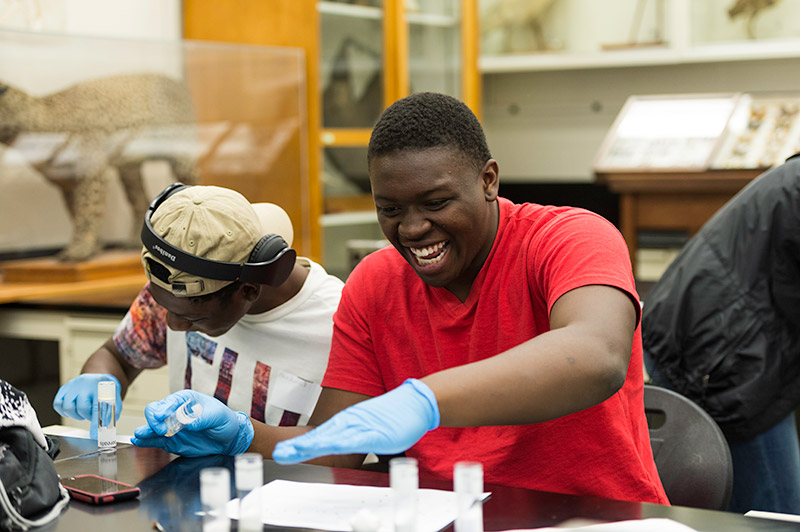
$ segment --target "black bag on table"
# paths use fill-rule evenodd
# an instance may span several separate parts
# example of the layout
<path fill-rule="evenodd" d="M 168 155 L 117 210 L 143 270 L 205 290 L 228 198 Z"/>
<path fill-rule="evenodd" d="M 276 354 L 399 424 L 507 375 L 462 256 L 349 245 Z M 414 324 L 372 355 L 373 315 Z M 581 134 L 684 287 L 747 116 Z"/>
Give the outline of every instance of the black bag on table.
<path fill-rule="evenodd" d="M 0 379 L 0 530 L 26 530 L 46 524 L 56 519 L 69 502 L 68 494 L 60 483 L 53 461 L 58 451 L 58 441 L 43 434 L 36 415 L 25 394 L 4 381 Z"/>

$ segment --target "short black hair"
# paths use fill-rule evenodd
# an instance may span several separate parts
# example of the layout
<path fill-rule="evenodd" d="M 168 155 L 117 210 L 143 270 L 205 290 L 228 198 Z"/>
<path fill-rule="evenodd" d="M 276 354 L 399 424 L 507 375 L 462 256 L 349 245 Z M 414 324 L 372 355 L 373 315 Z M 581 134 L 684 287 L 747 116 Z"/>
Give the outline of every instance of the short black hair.
<path fill-rule="evenodd" d="M 492 157 L 481 125 L 474 113 L 461 101 L 451 96 L 430 92 L 421 92 L 403 98 L 395 102 L 384 111 L 373 129 L 369 143 L 367 157 L 368 165 L 377 157 L 402 151 L 407 149 L 418 150 L 433 148 L 453 148 L 463 153 L 476 169 L 480 169 Z"/>

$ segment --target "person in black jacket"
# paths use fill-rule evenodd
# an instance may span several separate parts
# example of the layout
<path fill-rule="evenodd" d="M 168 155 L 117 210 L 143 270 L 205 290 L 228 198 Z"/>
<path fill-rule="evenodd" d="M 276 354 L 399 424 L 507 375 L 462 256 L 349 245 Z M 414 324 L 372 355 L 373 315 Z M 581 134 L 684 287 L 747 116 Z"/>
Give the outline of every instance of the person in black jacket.
<path fill-rule="evenodd" d="M 688 243 L 647 295 L 643 306 L 643 341 L 646 367 L 653 383 L 677 391 L 699 404 L 718 422 L 729 443 L 734 464 L 734 488 L 729 510 L 742 513 L 751 509 L 800 514 L 800 451 L 794 413 L 800 402 L 800 152 L 781 165 L 760 175 L 720 209 Z"/>

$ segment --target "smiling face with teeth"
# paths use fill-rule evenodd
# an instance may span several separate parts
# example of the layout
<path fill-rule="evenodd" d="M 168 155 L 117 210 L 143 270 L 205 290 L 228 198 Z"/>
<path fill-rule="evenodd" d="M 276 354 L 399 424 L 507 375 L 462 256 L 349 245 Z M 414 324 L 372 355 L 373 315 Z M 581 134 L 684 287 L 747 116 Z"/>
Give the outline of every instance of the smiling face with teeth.
<path fill-rule="evenodd" d="M 478 172 L 470 160 L 454 146 L 423 149 L 407 149 L 373 158 L 369 166 L 370 180 L 381 229 L 386 237 L 408 262 L 423 281 L 432 286 L 445 287 L 463 302 L 467 298 L 472 284 L 491 249 L 498 226 L 498 206 L 496 200 L 499 183 L 497 162 L 490 158 Z"/>

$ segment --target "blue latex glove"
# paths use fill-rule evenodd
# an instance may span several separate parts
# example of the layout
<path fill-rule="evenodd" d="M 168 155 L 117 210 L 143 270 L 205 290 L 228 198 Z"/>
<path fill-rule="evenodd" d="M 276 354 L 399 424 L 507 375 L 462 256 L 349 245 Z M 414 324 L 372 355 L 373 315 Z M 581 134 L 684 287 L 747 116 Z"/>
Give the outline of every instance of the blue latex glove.
<path fill-rule="evenodd" d="M 175 454 L 193 457 L 221 454 L 226 455 L 236 455 L 246 451 L 254 438 L 254 430 L 251 420 L 242 412 L 235 412 L 216 398 L 191 390 L 181 390 L 170 395 L 162 400 L 150 403 L 145 408 L 145 417 L 149 425 L 138 426 L 130 442 L 139 447 L 158 447 Z M 162 436 L 168 431 L 164 420 L 184 403 L 194 400 L 204 408 L 199 418 L 186 425 L 181 431 L 171 437 Z"/>
<path fill-rule="evenodd" d="M 317 457 L 338 454 L 360 454 L 373 453 L 387 455 L 400 453 L 411 447 L 429 431 L 439 426 L 440 416 L 435 396 L 428 386 L 416 379 L 407 379 L 402 385 L 387 393 L 354 405 L 338 413 L 318 427 L 303 435 L 277 443 L 272 458 L 279 463 L 290 464 L 309 460 Z"/>
<path fill-rule="evenodd" d="M 112 381 L 116 383 L 116 421 L 120 416 L 122 408 L 121 388 L 118 379 L 110 374 L 88 373 L 80 375 L 61 386 L 54 399 L 53 406 L 56 412 L 62 416 L 80 420 L 90 420 L 90 437 L 97 439 L 98 414 L 97 383 L 101 381 Z"/>

